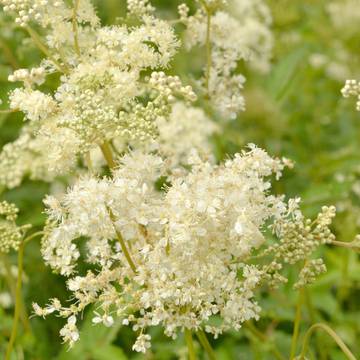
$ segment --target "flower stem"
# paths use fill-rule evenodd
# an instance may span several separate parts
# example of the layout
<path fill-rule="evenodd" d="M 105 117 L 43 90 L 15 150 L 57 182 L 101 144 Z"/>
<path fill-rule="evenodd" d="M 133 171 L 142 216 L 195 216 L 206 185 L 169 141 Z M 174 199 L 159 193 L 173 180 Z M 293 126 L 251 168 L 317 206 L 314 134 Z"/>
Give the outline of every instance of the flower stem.
<path fill-rule="evenodd" d="M 292 360 L 295 356 L 297 347 L 297 343 L 299 335 L 300 324 L 301 320 L 301 310 L 303 302 L 303 293 L 304 291 L 302 287 L 299 291 L 297 304 L 296 307 L 296 311 L 294 323 L 293 334 L 292 338 L 290 356 L 290 360 Z"/>
<path fill-rule="evenodd" d="M 25 244 L 24 242 L 20 244 L 18 252 L 18 272 L 16 288 L 16 295 L 14 315 L 11 336 L 6 351 L 5 360 L 9 360 L 10 358 L 17 334 L 18 325 L 18 321 L 20 316 L 21 308 L 22 300 L 21 302 L 22 296 L 21 297 L 22 287 L 22 282 L 23 264 L 24 248 Z"/>
<path fill-rule="evenodd" d="M 207 354 L 209 359 L 212 360 L 216 360 L 216 356 L 212 347 L 208 340 L 206 334 L 202 331 L 204 330 L 199 330 L 201 331 L 197 331 L 196 334 L 202 346 Z"/>
<path fill-rule="evenodd" d="M 185 329 L 184 333 L 186 342 L 188 348 L 189 360 L 196 360 L 196 355 L 191 331 L 189 329 Z"/>
<path fill-rule="evenodd" d="M 19 109 L 2 109 L 4 110 L 0 110 L 0 114 L 8 114 L 12 113 L 19 112 Z"/>
<path fill-rule="evenodd" d="M 118 241 L 119 241 L 122 251 L 130 267 L 134 273 L 137 273 L 137 269 L 135 264 L 132 259 L 129 251 L 128 250 L 124 240 L 121 234 L 118 230 L 115 224 L 116 220 L 116 219 L 111 209 L 109 207 L 108 209 L 109 215 L 116 233 Z"/>
<path fill-rule="evenodd" d="M 318 323 L 311 326 L 306 333 L 305 336 L 303 344 L 301 353 L 299 357 L 300 360 L 306 359 L 305 358 L 305 356 L 307 352 L 309 344 L 309 341 L 313 332 L 318 329 L 321 329 L 325 331 L 337 344 L 349 360 L 356 360 L 355 356 L 352 353 L 335 331 L 331 329 L 328 325 L 322 323 Z"/>
<path fill-rule="evenodd" d="M 46 233 L 43 231 L 40 231 L 36 232 L 30 235 L 26 238 L 25 239 L 23 242 L 25 245 L 33 239 L 41 235 L 43 235 Z"/>
<path fill-rule="evenodd" d="M 132 259 L 129 251 L 128 250 L 124 240 L 121 234 L 118 230 L 115 224 L 116 220 L 115 216 L 110 208 L 108 208 L 109 215 L 112 222 L 119 242 L 123 253 L 130 267 L 133 271 L 134 273 L 138 273 L 137 272 L 136 266 Z M 114 160 L 111 148 L 108 142 L 105 141 L 100 147 L 106 161 L 110 169 L 111 169 L 115 168 L 116 164 Z"/>
<path fill-rule="evenodd" d="M 34 42 L 35 44 L 39 49 L 41 51 L 53 62 L 60 72 L 62 72 L 66 74 L 69 72 L 67 67 L 60 64 L 53 56 L 50 51 L 42 42 L 39 35 L 38 34 L 35 30 L 28 26 L 24 27 Z"/>
<path fill-rule="evenodd" d="M 207 23 L 206 44 L 207 61 L 206 74 L 206 83 L 207 95 L 210 96 L 210 77 L 211 73 L 212 57 L 211 36 L 211 15 L 210 11 L 207 11 Z"/>
<path fill-rule="evenodd" d="M 16 299 L 16 284 L 14 283 L 14 279 L 12 274 L 10 262 L 5 254 L 2 258 L 4 264 L 6 275 L 6 280 L 8 284 L 10 291 L 15 303 Z M 24 304 L 24 302 L 22 299 L 21 314 L 21 320 L 23 324 L 25 331 L 30 332 L 31 332 L 31 329 L 29 323 L 28 318 Z"/>
<path fill-rule="evenodd" d="M 345 248 L 351 249 L 357 251 L 355 252 L 360 252 L 360 242 L 356 241 L 349 242 L 335 241 L 335 240 L 331 242 L 330 245 L 332 245 Z"/>
<path fill-rule="evenodd" d="M 210 9 L 207 5 L 205 1 L 201 0 L 201 2 L 205 10 L 207 18 L 206 40 L 206 55 L 207 59 L 205 77 L 205 85 L 208 98 L 210 95 L 210 79 L 211 73 L 212 59 L 212 55 L 211 34 L 211 23 L 212 13 Z"/>
<path fill-rule="evenodd" d="M 101 146 L 100 144 L 100 148 L 108 165 L 110 169 L 114 169 L 116 165 L 115 160 L 114 160 L 111 148 L 108 142 L 106 140 Z"/>
<path fill-rule="evenodd" d="M 304 291 L 304 298 L 305 304 L 307 308 L 307 312 L 308 312 L 311 323 L 315 323 L 316 321 L 316 310 L 313 305 L 312 302 L 311 295 L 308 289 L 305 286 Z M 317 333 L 315 337 L 315 342 L 317 350 L 320 360 L 324 360 L 327 359 L 326 350 L 322 345 L 318 336 L 317 337 Z"/>
<path fill-rule="evenodd" d="M 75 51 L 78 56 L 81 56 L 78 37 L 78 31 L 77 14 L 79 6 L 79 0 L 74 0 L 73 12 L 72 17 L 72 24 L 74 36 L 74 45 Z"/>

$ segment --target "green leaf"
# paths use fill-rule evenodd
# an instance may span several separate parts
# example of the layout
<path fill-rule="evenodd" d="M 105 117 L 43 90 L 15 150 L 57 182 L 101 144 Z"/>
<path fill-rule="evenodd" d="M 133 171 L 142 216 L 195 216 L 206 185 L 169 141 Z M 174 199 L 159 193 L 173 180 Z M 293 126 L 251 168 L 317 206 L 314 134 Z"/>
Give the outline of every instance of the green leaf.
<path fill-rule="evenodd" d="M 298 73 L 298 71 L 306 56 L 307 52 L 307 47 L 303 46 L 290 53 L 290 54 L 284 57 L 278 64 L 274 66 L 272 71 L 269 76 L 266 88 L 271 97 L 277 102 L 281 102 L 284 101 L 285 97 L 289 95 L 290 90 Z"/>

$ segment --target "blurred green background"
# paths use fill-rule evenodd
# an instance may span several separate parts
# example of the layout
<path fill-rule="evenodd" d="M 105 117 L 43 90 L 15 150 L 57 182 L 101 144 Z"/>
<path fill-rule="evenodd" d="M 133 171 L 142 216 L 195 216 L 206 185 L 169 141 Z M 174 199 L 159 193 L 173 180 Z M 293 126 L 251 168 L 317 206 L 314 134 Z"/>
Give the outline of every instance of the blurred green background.
<path fill-rule="evenodd" d="M 246 63 L 240 66 L 247 79 L 245 93 L 248 108 L 235 121 L 221 124 L 223 131 L 213 139 L 214 151 L 219 160 L 238 151 L 251 142 L 267 150 L 271 155 L 287 157 L 295 161 L 295 168 L 276 184 L 275 191 L 301 197 L 303 201 L 302 210 L 309 216 L 316 214 L 322 205 L 336 205 L 338 210 L 334 231 L 339 241 L 351 241 L 360 229 L 360 117 L 353 100 L 341 98 L 340 91 L 346 78 L 360 79 L 359 22 L 346 21 L 339 25 L 329 16 L 329 0 L 268 0 L 273 16 L 273 31 L 275 39 L 271 71 L 265 75 L 250 70 Z M 81 340 L 71 351 L 62 346 L 58 334 L 63 320 L 53 317 L 46 320 L 31 318 L 28 325 L 25 319 L 13 359 L 104 360 L 121 359 L 187 359 L 183 337 L 171 342 L 163 335 L 161 329 L 152 328 L 153 350 L 144 356 L 133 353 L 130 348 L 135 338 L 132 331 L 117 324 L 111 329 L 92 326 L 89 314 L 84 312 Z M 329 271 L 313 285 L 308 287 L 301 326 L 301 338 L 312 323 L 321 321 L 327 323 L 337 332 L 356 355 L 360 355 L 360 256 L 346 249 L 323 247 L 322 252 Z M 259 301 L 263 309 L 261 320 L 255 324 L 249 324 L 238 332 L 231 332 L 212 342 L 219 360 L 247 359 L 276 359 L 273 352 L 274 344 L 288 359 L 297 294 L 289 284 L 276 291 L 261 294 Z M 26 37 L 23 31 L 13 27 L 11 20 L 0 13 L 0 99 L 5 100 L 2 108 L 6 107 L 7 94 L 13 85 L 6 81 L 13 68 L 33 66 L 39 62 L 40 54 Z M 40 255 L 39 244 L 34 241 L 26 248 L 24 295 L 27 311 L 31 311 L 32 300 L 43 305 L 51 296 L 64 300 L 68 295 L 62 278 L 53 274 L 44 265 Z M 44 221 L 42 199 L 50 190 L 49 185 L 41 182 L 26 181 L 21 187 L 11 190 L 2 189 L 2 198 L 16 203 L 21 211 L 21 222 L 29 222 L 40 228 Z M 318 333 L 312 344 L 309 358 L 342 360 L 346 358 L 325 333 Z M 96 0 L 100 16 L 106 24 L 116 23 L 125 12 L 125 2 L 120 0 Z M 21 115 L 0 115 L 0 146 L 15 139 L 22 124 Z M 200 75 L 203 60 L 195 61 L 184 51 L 174 59 L 174 73 Z M 7 307 L 0 306 L 0 352 L 4 349 L 10 332 L 13 308 L 11 304 Z M 16 264 L 16 253 L 3 259 L 0 269 L 0 293 L 14 287 L 14 279 L 5 276 L 5 268 Z M 176 17 L 176 8 L 182 1 L 157 0 L 152 2 L 159 10 L 160 16 L 171 19 Z M 51 89 L 57 85 L 51 82 L 46 84 Z"/>

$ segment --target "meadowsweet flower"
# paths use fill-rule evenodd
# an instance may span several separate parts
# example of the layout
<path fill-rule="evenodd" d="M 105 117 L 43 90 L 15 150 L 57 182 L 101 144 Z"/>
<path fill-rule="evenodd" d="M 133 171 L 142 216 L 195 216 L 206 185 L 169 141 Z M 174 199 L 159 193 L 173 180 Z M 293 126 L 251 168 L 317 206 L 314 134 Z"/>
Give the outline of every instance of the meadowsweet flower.
<path fill-rule="evenodd" d="M 73 9 L 68 7 L 64 1 L 46 1 L 34 3 L 25 0 L 20 3 L 5 0 L 1 2 L 8 11 L 19 14 L 21 23 L 36 22 L 48 31 L 47 44 L 51 55 L 37 68 L 16 70 L 10 77 L 10 81 L 23 81 L 24 87 L 17 88 L 10 93 L 10 108 L 24 112 L 25 119 L 38 124 L 31 126 L 27 126 L 18 140 L 5 146 L 1 155 L 4 171 L 0 177 L 4 185 L 11 187 L 19 185 L 22 179 L 28 175 L 33 179 L 52 180 L 57 174 L 65 174 L 77 167 L 79 158 L 85 159 L 87 154 L 104 143 L 120 138 L 123 143 L 135 142 L 139 143 L 154 140 L 158 135 L 157 118 L 167 118 L 171 113 L 172 105 L 178 97 L 190 102 L 195 100 L 196 96 L 191 87 L 182 85 L 179 77 L 166 75 L 161 69 L 167 68 L 179 46 L 174 30 L 167 22 L 159 19 L 148 12 L 142 16 L 139 24 L 133 27 L 121 26 L 102 27 L 99 22 L 91 5 L 87 0 L 80 1 L 76 14 L 78 49 L 75 43 Z M 58 88 L 51 94 L 45 93 L 35 87 L 43 83 L 46 74 L 55 71 L 63 71 Z M 142 5 L 149 7 L 147 2 L 134 2 L 129 4 L 131 8 Z M 34 14 L 24 21 L 23 12 Z M 58 29 L 60 23 L 68 27 L 68 31 Z M 143 71 L 149 71 L 149 76 L 143 77 Z M 56 36 L 65 38 L 55 40 Z"/>
<path fill-rule="evenodd" d="M 267 71 L 269 67 L 269 62 L 273 42 L 270 30 L 271 18 L 269 10 L 263 1 L 234 0 L 223 10 L 219 1 L 201 2 L 204 6 L 193 15 L 189 16 L 189 10 L 184 4 L 179 7 L 180 20 L 187 26 L 184 42 L 188 49 L 197 46 L 207 46 L 210 51 L 208 55 L 206 73 L 201 83 L 217 111 L 225 118 L 235 118 L 239 112 L 245 110 L 245 102 L 242 91 L 245 78 L 240 74 L 234 73 L 240 60 L 247 61 L 258 70 Z"/>
<path fill-rule="evenodd" d="M 148 14 L 153 12 L 155 9 L 151 4 L 149 0 L 128 0 L 127 3 L 127 7 L 129 14 L 141 17 Z"/>
<path fill-rule="evenodd" d="M 25 113 L 27 119 L 33 121 L 37 121 L 41 119 L 44 119 L 54 112 L 56 108 L 56 104 L 52 97 L 41 92 L 37 90 L 24 89 L 16 88 L 10 95 L 10 108 L 14 109 L 18 109 Z"/>
<path fill-rule="evenodd" d="M 214 122 L 210 120 L 202 109 L 190 106 L 182 102 L 178 102 L 173 105 L 169 118 L 163 117 L 159 117 L 156 121 L 159 133 L 155 141 L 155 146 L 159 152 L 168 162 L 172 162 L 175 167 L 184 164 L 188 161 L 188 156 L 191 150 L 195 149 L 204 156 L 211 157 L 212 147 L 209 138 L 216 133 L 220 131 L 218 126 Z"/>
<path fill-rule="evenodd" d="M 28 69 L 19 69 L 9 76 L 8 79 L 11 82 L 16 82 L 20 81 L 23 82 L 26 87 L 30 87 L 33 85 L 40 85 L 44 83 L 45 82 L 46 72 L 45 68 L 41 67 L 37 68 L 34 68 L 29 71 Z"/>
<path fill-rule="evenodd" d="M 8 81 L 23 83 L 9 95 L 10 108 L 24 113 L 25 124 L 18 139 L 6 145 L 0 155 L 0 182 L 9 187 L 17 186 L 26 175 L 33 179 L 52 180 L 59 174 L 69 174 L 73 169 L 77 176 L 65 193 L 45 197 L 47 220 L 41 245 L 41 253 L 47 265 L 66 278 L 66 286 L 71 294 L 69 306 L 54 297 L 43 307 L 33 303 L 34 314 L 43 317 L 53 314 L 67 320 L 60 332 L 61 339 L 71 346 L 79 340 L 78 322 L 86 307 L 94 305 L 93 325 L 112 327 L 116 317 L 138 334 L 132 350 L 145 353 L 151 346 L 151 336 L 147 334 L 148 327 L 161 326 L 165 335 L 175 339 L 180 332 L 204 330 L 216 337 L 228 330 L 239 330 L 245 321 L 259 318 L 261 310 L 256 298 L 259 288 L 265 286 L 275 287 L 287 281 L 282 271 L 286 266 L 301 265 L 295 288 L 308 284 L 326 270 L 323 260 L 310 258 L 320 245 L 334 242 L 334 237 L 329 228 L 335 215 L 335 207 L 324 207 L 314 220 L 305 218 L 299 208 L 300 198 L 286 200 L 284 195 L 272 195 L 272 182 L 280 178 L 285 168 L 294 165 L 287 159 L 273 158 L 254 145 L 220 164 L 214 161 L 208 139 L 218 129 L 203 110 L 190 105 L 198 98 L 192 87 L 183 84 L 179 76 L 166 73 L 180 45 L 171 23 L 156 17 L 153 7 L 148 0 L 128 0 L 127 5 L 130 25 L 102 26 L 90 1 L 84 0 L 70 4 L 63 0 L 0 0 L 6 12 L 15 15 L 15 22 L 24 28 L 46 56 L 38 68 L 15 70 Z M 242 94 L 245 78 L 237 72 L 239 61 L 248 61 L 258 70 L 267 71 L 272 47 L 271 16 L 263 0 L 198 0 L 199 9 L 193 15 L 185 4 L 179 7 L 180 20 L 187 26 L 184 37 L 186 47 L 205 46 L 207 50 L 207 63 L 204 77 L 197 82 L 200 92 L 224 118 L 234 118 L 246 107 Z M 5 252 L 18 247 L 27 228 L 16 226 L 17 208 L 3 201 L 0 205 L 0 251 Z M 59 73 L 57 88 L 49 93 L 41 89 L 47 74 Z M 106 177 L 92 161 L 101 152 L 110 169 Z M 344 94 L 358 95 L 355 85 L 351 83 Z M 47 35 L 43 38 L 32 28 L 33 23 Z M 84 272 L 84 261 L 90 267 Z M 90 171 L 82 171 L 85 163 Z"/>
<path fill-rule="evenodd" d="M 76 317 L 74 316 L 70 316 L 67 321 L 67 324 L 60 330 L 60 334 L 63 338 L 65 342 L 69 343 L 70 347 L 71 346 L 79 339 L 79 334 L 78 330 L 76 326 Z"/>
<path fill-rule="evenodd" d="M 151 336 L 147 334 L 142 334 L 137 338 L 135 343 L 132 348 L 134 351 L 146 353 L 147 350 L 149 349 L 151 345 L 150 340 L 151 340 Z"/>
<path fill-rule="evenodd" d="M 175 339 L 178 332 L 185 328 L 197 331 L 201 329 L 216 336 L 229 329 L 239 329 L 244 321 L 258 318 L 261 310 L 256 300 L 257 288 L 266 283 L 273 287 L 287 279 L 281 274 L 282 267 L 308 259 L 320 244 L 330 242 L 333 237 L 328 228 L 334 215 L 334 208 L 324 208 L 311 227 L 300 213 L 298 198 L 285 203 L 283 197 L 271 196 L 271 174 L 280 177 L 285 165 L 281 160 L 271 158 L 262 150 L 250 144 L 250 149 L 218 166 L 204 160 L 194 151 L 188 162 L 192 167 L 188 171 L 172 169 L 165 160 L 154 154 L 147 154 L 138 150 L 123 157 L 112 178 L 87 177 L 80 180 L 60 200 L 46 199 L 51 223 L 41 245 L 44 259 L 55 270 L 68 277 L 68 287 L 76 301 L 68 308 L 62 308 L 57 312 L 62 317 L 74 319 L 87 305 L 95 303 L 100 311 L 96 312 L 93 323 L 111 325 L 113 320 L 110 310 L 140 334 L 133 347 L 135 351 L 145 351 L 149 346 L 150 338 L 144 335 L 148 327 L 161 325 L 166 335 Z M 75 275 L 80 250 L 76 248 L 78 237 L 85 237 L 87 241 L 85 258 L 100 268 L 96 273 L 89 270 L 84 276 Z M 302 270 L 298 284 L 311 281 L 322 268 L 318 262 L 316 268 L 308 266 Z M 72 319 L 60 333 L 65 341 L 74 342 L 77 336 Z M 161 191 L 156 190 L 155 182 L 166 173 L 171 184 Z M 267 244 L 266 228 L 270 222 L 278 242 L 274 245 Z M 269 260 L 263 265 L 252 264 L 252 253 Z M 216 326 L 210 321 L 215 315 L 221 320 Z M 124 245 L 131 254 L 124 253 Z"/>

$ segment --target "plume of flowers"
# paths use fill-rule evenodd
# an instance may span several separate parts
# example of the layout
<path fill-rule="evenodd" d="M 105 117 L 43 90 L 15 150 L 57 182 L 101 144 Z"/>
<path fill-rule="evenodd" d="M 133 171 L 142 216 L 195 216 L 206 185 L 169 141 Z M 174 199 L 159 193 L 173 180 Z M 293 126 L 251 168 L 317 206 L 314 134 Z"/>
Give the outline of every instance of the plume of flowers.
<path fill-rule="evenodd" d="M 300 263 L 309 258 L 319 245 L 334 240 L 328 227 L 334 214 L 334 209 L 324 208 L 314 223 L 304 218 L 298 208 L 299 201 L 295 199 L 286 203 L 283 196 L 275 196 L 270 193 L 272 175 L 280 177 L 286 162 L 273 158 L 251 144 L 249 151 L 240 154 L 220 165 L 214 165 L 201 159 L 195 151 L 190 156 L 191 169 L 169 170 L 166 162 L 158 156 L 136 151 L 124 156 L 110 178 L 85 177 L 81 179 L 61 198 L 48 197 L 45 201 L 49 218 L 47 233 L 41 245 L 44 260 L 56 271 L 67 277 L 68 289 L 73 293 L 74 303 L 69 307 L 62 306 L 55 298 L 44 308 L 34 305 L 35 313 L 44 316 L 54 312 L 68 320 L 60 335 L 72 345 L 79 337 L 75 322 L 88 304 L 96 304 L 97 311 L 93 322 L 111 326 L 116 316 L 139 334 L 133 349 L 144 352 L 149 346 L 150 339 L 146 332 L 148 327 L 161 325 L 166 335 L 175 338 L 179 331 L 186 329 L 197 331 L 202 329 L 216 336 L 229 329 L 238 330 L 244 321 L 258 318 L 261 310 L 256 300 L 257 289 L 265 284 L 275 286 L 287 279 L 280 273 L 284 265 Z M 323 265 L 317 260 L 303 266 L 296 288 L 309 282 L 323 270 Z M 83 277 L 77 274 L 77 262 L 80 256 L 98 268 L 96 272 L 89 270 Z M 168 175 L 169 185 L 158 191 L 154 184 L 164 175 Z M 77 244 L 79 238 L 86 238 L 86 253 L 82 255 Z M 252 261 L 254 256 L 263 259 L 261 263 Z M 269 242 L 269 236 L 275 238 L 275 243 Z M 221 320 L 215 324 L 212 319 L 216 317 Z M 268 235 L 270 223 L 273 235 Z"/>
<path fill-rule="evenodd" d="M 203 77 L 200 82 L 203 90 L 210 99 L 215 109 L 225 118 L 235 118 L 239 112 L 245 110 L 245 102 L 242 91 L 245 80 L 244 76 L 236 72 L 238 64 L 241 60 L 250 61 L 250 65 L 262 71 L 268 71 L 273 41 L 269 28 L 271 24 L 271 16 L 268 8 L 262 0 L 253 1 L 243 0 L 234 0 L 229 2 L 219 1 L 199 1 L 201 6 L 194 15 L 189 16 L 189 9 L 185 3 L 179 6 L 180 19 L 186 26 L 184 37 L 185 46 L 190 49 L 196 46 L 205 46 L 207 50 L 207 62 Z"/>

